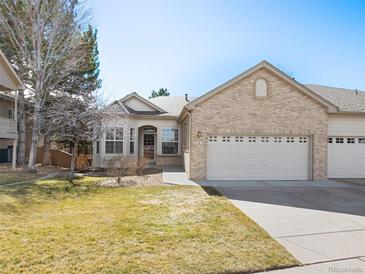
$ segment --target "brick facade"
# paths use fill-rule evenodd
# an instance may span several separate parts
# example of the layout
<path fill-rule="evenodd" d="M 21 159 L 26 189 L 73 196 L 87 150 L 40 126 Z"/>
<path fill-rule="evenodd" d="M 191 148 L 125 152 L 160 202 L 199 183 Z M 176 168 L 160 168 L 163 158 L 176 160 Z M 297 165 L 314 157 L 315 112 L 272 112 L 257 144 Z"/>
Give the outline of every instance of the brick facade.
<path fill-rule="evenodd" d="M 249 134 L 298 135 L 311 136 L 313 144 L 312 171 L 314 180 L 326 179 L 327 173 L 327 146 L 328 118 L 327 109 L 292 85 L 263 68 L 249 75 L 245 78 L 221 91 L 215 95 L 197 105 L 192 112 L 191 123 L 191 131 L 190 178 L 198 180 L 206 178 L 207 134 L 238 134 L 245 135 Z M 255 97 L 255 81 L 262 78 L 268 82 L 268 97 Z"/>

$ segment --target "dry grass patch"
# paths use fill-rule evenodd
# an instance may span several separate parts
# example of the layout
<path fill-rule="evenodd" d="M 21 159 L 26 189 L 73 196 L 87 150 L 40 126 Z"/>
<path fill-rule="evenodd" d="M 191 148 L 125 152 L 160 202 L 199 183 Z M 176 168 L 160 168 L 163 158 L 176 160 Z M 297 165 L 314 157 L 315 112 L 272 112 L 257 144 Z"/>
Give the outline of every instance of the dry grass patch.
<path fill-rule="evenodd" d="M 18 172 L 4 172 L 0 173 L 0 186 L 3 185 L 7 184 L 14 183 L 31 180 L 34 179 L 41 177 L 42 176 L 38 174 L 34 174 L 27 172 L 22 172 L 16 171 Z"/>
<path fill-rule="evenodd" d="M 203 273 L 263 270 L 293 265 L 297 263 L 293 257 L 257 225 L 244 215 L 222 196 L 211 196 L 199 187 L 167 186 L 115 188 L 97 188 L 98 178 L 87 177 L 79 180 L 75 186 L 62 179 L 45 180 L 29 185 L 0 188 L 0 270 L 6 273 L 78 273 Z"/>

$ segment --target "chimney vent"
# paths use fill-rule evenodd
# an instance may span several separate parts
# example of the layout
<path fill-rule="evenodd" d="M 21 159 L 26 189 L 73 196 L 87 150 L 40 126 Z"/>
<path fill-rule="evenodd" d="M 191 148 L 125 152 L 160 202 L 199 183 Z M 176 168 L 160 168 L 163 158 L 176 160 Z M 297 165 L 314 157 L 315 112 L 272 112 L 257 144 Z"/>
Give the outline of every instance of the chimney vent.
<path fill-rule="evenodd" d="M 358 90 L 356 88 L 355 91 L 356 95 L 358 95 Z"/>
<path fill-rule="evenodd" d="M 188 98 L 188 94 L 185 94 L 185 100 L 188 102 L 190 102 Z"/>

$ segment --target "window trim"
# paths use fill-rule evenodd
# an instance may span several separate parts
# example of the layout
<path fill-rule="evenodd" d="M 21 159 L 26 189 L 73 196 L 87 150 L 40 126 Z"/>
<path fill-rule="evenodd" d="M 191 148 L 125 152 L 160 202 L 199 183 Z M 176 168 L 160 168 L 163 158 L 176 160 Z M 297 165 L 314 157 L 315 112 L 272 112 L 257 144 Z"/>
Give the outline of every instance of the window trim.
<path fill-rule="evenodd" d="M 95 143 L 95 154 L 98 155 L 100 154 L 100 140 L 97 140 Z"/>
<path fill-rule="evenodd" d="M 177 127 L 168 127 L 164 128 L 161 128 L 161 138 L 160 142 L 161 146 L 161 155 L 166 156 L 176 156 L 180 155 L 180 140 L 181 142 L 180 133 L 180 129 Z M 166 130 L 177 130 L 177 141 L 168 142 L 164 142 L 163 139 L 163 131 Z M 173 143 L 171 142 L 177 143 L 177 153 L 175 154 L 169 154 L 163 153 L 163 143 Z"/>
<path fill-rule="evenodd" d="M 105 141 L 104 139 L 105 145 L 105 154 L 108 155 L 123 155 L 124 153 L 124 129 L 121 127 L 113 127 L 109 128 L 106 128 L 105 133 Z M 111 153 L 107 152 L 107 142 L 113 142 L 113 152 Z M 116 152 L 116 143 L 121 143 L 121 152 L 119 153 Z M 108 139 L 107 134 L 109 133 L 106 131 L 113 131 L 113 139 Z M 122 136 L 121 134 L 121 139 L 117 139 L 117 130 L 121 130 Z"/>
<path fill-rule="evenodd" d="M 15 118 L 15 113 L 14 109 L 10 108 L 8 108 L 8 114 L 7 118 L 11 120 L 14 120 Z M 11 115 L 9 115 L 10 113 L 11 111 Z M 9 117 L 10 116 L 12 117 Z"/>
<path fill-rule="evenodd" d="M 135 128 L 130 128 L 129 133 L 129 154 L 131 155 L 135 155 L 135 139 L 136 141 L 135 130 L 136 132 Z M 133 148 L 133 153 L 131 153 L 131 148 Z"/>

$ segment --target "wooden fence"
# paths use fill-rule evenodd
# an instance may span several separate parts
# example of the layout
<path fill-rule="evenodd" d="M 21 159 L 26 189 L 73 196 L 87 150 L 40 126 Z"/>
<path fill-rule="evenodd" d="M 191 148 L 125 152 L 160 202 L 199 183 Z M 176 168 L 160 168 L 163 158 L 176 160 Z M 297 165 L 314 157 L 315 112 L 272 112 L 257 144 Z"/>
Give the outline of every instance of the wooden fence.
<path fill-rule="evenodd" d="M 72 155 L 69 153 L 65 151 L 56 149 L 51 149 L 51 165 L 54 166 L 66 168 L 70 168 L 71 164 Z M 85 156 L 77 156 L 76 159 L 76 164 L 75 166 L 76 170 L 85 170 L 89 168 L 91 163 L 91 156 L 87 155 Z M 43 161 L 43 147 L 39 147 L 37 153 L 37 163 L 42 163 Z"/>

